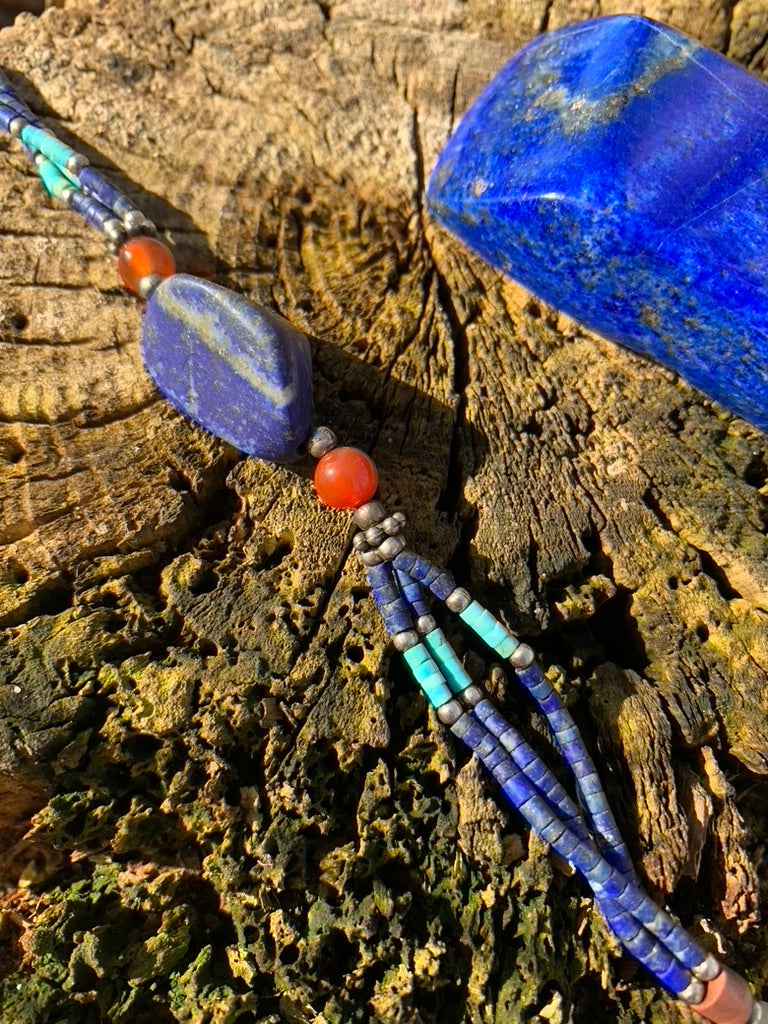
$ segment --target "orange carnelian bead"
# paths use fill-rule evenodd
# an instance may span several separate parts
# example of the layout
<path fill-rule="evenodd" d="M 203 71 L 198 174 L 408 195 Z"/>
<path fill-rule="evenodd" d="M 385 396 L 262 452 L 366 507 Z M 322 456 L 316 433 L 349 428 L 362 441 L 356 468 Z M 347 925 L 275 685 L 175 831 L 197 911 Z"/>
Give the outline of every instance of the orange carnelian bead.
<path fill-rule="evenodd" d="M 168 247 L 156 239 L 145 235 L 138 235 L 129 239 L 120 246 L 117 257 L 117 271 L 122 285 L 129 291 L 138 294 L 140 281 L 151 274 L 165 278 L 170 277 L 175 271 L 175 259 Z"/>
<path fill-rule="evenodd" d="M 319 459 L 314 474 L 314 486 L 319 499 L 333 509 L 355 509 L 367 503 L 375 494 L 378 483 L 378 477 L 374 462 L 363 452 L 353 447 L 338 447 L 328 452 Z"/>

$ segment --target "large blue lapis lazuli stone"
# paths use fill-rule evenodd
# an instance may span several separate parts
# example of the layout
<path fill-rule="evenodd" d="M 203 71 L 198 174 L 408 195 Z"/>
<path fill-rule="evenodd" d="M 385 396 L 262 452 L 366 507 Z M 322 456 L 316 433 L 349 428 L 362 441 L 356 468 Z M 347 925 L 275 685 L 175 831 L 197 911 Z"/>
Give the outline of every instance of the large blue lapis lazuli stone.
<path fill-rule="evenodd" d="M 291 461 L 309 434 L 312 420 L 311 361 L 307 339 L 283 318 L 218 285 L 190 276 L 179 274 L 162 281 L 148 302 L 141 334 L 142 353 L 147 370 L 166 399 L 188 417 L 247 454 L 271 461 Z"/>
<path fill-rule="evenodd" d="M 541 36 L 524 48 L 495 78 L 470 109 L 442 153 L 427 188 L 428 205 L 436 218 L 490 263 L 588 327 L 668 365 L 703 392 L 766 430 L 768 423 L 768 86 L 722 56 L 658 23 L 629 15 L 594 20 Z"/>

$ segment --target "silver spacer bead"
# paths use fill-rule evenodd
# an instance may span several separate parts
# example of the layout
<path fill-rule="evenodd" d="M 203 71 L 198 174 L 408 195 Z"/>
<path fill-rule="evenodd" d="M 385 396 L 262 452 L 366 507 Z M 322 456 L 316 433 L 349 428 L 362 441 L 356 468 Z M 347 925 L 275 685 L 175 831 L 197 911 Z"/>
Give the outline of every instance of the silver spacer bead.
<path fill-rule="evenodd" d="M 377 501 L 370 501 L 356 509 L 353 515 L 353 519 L 360 529 L 365 530 L 371 526 L 379 524 L 386 516 L 386 512 L 383 505 Z"/>
<path fill-rule="evenodd" d="M 449 726 L 453 725 L 461 716 L 464 712 L 462 707 L 458 700 L 452 699 L 435 709 L 437 716 L 440 722 Z"/>
<path fill-rule="evenodd" d="M 415 647 L 421 641 L 415 630 L 405 630 L 392 635 L 392 643 L 396 650 L 403 652 Z"/>
<path fill-rule="evenodd" d="M 352 541 L 353 549 L 359 553 L 370 550 L 370 547 L 363 532 L 358 532 L 354 534 Z"/>
<path fill-rule="evenodd" d="M 456 587 L 446 599 L 445 603 L 449 610 L 459 613 L 465 610 L 471 604 L 472 600 L 471 596 L 465 588 L 461 587 Z"/>
<path fill-rule="evenodd" d="M 379 524 L 382 531 L 387 534 L 393 536 L 398 534 L 402 529 L 404 525 L 404 517 L 399 517 L 396 515 L 388 516 Z"/>
<path fill-rule="evenodd" d="M 473 707 L 486 697 L 481 688 L 475 684 L 471 684 L 460 691 L 460 697 L 463 703 L 468 706 Z"/>
<path fill-rule="evenodd" d="M 767 1024 L 768 1020 L 768 1002 L 756 1000 L 749 1020 L 749 1024 Z"/>
<path fill-rule="evenodd" d="M 143 213 L 139 210 L 134 208 L 129 210 L 123 214 L 122 221 L 126 231 L 131 234 L 141 231 L 146 219 Z"/>
<path fill-rule="evenodd" d="M 120 243 L 126 238 L 122 222 L 116 218 L 111 218 L 105 222 L 102 229 L 104 233 L 111 242 Z"/>
<path fill-rule="evenodd" d="M 418 617 L 415 624 L 418 632 L 423 635 L 428 633 L 437 628 L 437 623 L 434 617 L 430 614 L 425 614 Z"/>
<path fill-rule="evenodd" d="M 140 279 L 137 290 L 138 295 L 143 299 L 147 300 L 164 280 L 162 276 L 154 274 L 146 275 Z"/>
<path fill-rule="evenodd" d="M 306 449 L 311 456 L 318 459 L 337 446 L 337 438 L 334 432 L 327 426 L 321 425 L 314 428 L 307 440 L 305 444 Z"/>
<path fill-rule="evenodd" d="M 22 131 L 29 122 L 23 116 L 14 117 L 9 124 L 8 129 L 9 133 L 15 137 L 20 137 Z"/>
<path fill-rule="evenodd" d="M 380 554 L 379 549 L 371 549 L 359 552 L 359 556 L 364 565 L 369 566 L 374 566 L 382 564 L 388 560 Z"/>
<path fill-rule="evenodd" d="M 521 643 L 509 657 L 509 662 L 514 668 L 521 669 L 529 667 L 535 661 L 535 654 L 531 647 L 525 643 Z"/>
<path fill-rule="evenodd" d="M 700 964 L 692 969 L 694 976 L 705 982 L 711 981 L 719 975 L 723 969 L 722 965 L 713 954 L 708 954 L 705 960 Z"/>
<path fill-rule="evenodd" d="M 75 174 L 82 169 L 90 165 L 90 162 L 85 155 L 78 153 L 74 153 L 66 162 L 66 170 L 72 174 Z"/>
<path fill-rule="evenodd" d="M 131 234 L 141 234 L 153 237 L 157 237 L 158 233 L 156 225 L 152 221 L 145 217 L 142 217 L 141 223 Z"/>
<path fill-rule="evenodd" d="M 66 186 L 60 191 L 59 197 L 63 202 L 68 204 L 72 196 L 76 193 L 77 189 L 72 186 Z"/>
<path fill-rule="evenodd" d="M 690 1004 L 700 1003 L 703 1000 L 706 993 L 706 988 L 704 982 L 694 978 L 688 986 L 684 990 L 679 993 L 679 998 L 684 1001 Z"/>
<path fill-rule="evenodd" d="M 386 535 L 381 526 L 376 525 L 370 527 L 365 531 L 364 536 L 369 545 L 375 547 L 381 544 Z"/>
<path fill-rule="evenodd" d="M 400 536 L 392 536 L 386 538 L 377 548 L 378 553 L 382 556 L 384 561 L 391 560 L 405 548 L 405 540 Z"/>

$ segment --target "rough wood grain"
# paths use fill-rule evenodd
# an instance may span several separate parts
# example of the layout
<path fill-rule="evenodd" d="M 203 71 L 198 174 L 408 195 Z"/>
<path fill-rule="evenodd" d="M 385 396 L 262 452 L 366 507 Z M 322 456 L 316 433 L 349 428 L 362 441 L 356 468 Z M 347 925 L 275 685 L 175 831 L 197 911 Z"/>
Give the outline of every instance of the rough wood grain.
<path fill-rule="evenodd" d="M 305 463 L 286 469 L 242 460 L 167 409 L 142 374 L 136 341 L 141 310 L 119 291 L 100 242 L 76 217 L 45 201 L 23 155 L 6 139 L 0 140 L 0 723 L 0 820 L 3 826 L 0 1021 L 41 1022 L 458 1022 L 690 1020 L 618 954 L 582 890 L 518 824 L 428 715 L 386 645 L 350 551 L 347 518 L 316 507 Z M 764 72 L 768 6 L 756 0 L 678 4 L 379 0 L 143 4 L 73 0 L 0 32 L 0 60 L 33 106 L 117 180 L 175 242 L 183 269 L 213 277 L 277 309 L 313 337 L 318 417 L 373 451 L 386 500 L 408 512 L 412 543 L 453 570 L 540 648 L 597 755 L 635 856 L 657 895 L 759 986 L 767 956 L 758 921 L 759 870 L 768 828 L 766 483 L 767 439 L 708 403 L 668 372 L 588 334 L 470 257 L 423 216 L 423 180 L 456 119 L 504 59 L 538 31 L 620 8 L 661 18 Z M 542 731 L 501 670 L 468 651 L 468 663 L 534 736 Z"/>

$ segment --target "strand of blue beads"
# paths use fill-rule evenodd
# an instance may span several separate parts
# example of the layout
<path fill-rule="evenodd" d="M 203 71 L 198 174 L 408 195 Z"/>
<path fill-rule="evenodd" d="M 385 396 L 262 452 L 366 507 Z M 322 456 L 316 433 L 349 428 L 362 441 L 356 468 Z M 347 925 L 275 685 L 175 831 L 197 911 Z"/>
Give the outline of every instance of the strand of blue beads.
<path fill-rule="evenodd" d="M 473 751 L 493 775 L 507 798 L 534 831 L 581 874 L 592 889 L 608 924 L 628 949 L 665 988 L 683 998 L 695 1001 L 702 993 L 695 972 L 706 970 L 707 954 L 635 885 L 608 862 L 591 839 L 584 839 L 557 815 L 536 789 L 536 784 L 507 757 L 495 737 L 470 712 L 465 712 L 449 728 Z"/>
<path fill-rule="evenodd" d="M 482 639 L 507 656 L 521 646 L 495 619 L 454 584 L 450 576 L 407 550 L 394 557 L 394 579 L 388 563 L 368 568 L 368 579 L 387 628 L 404 652 L 404 658 L 416 681 L 439 715 L 480 757 L 515 807 L 524 811 L 515 800 L 515 784 L 525 789 L 537 812 L 532 818 L 529 806 L 528 823 L 584 874 L 584 849 L 573 859 L 580 842 L 595 862 L 592 872 L 584 875 L 598 892 L 601 909 L 610 927 L 633 953 L 670 989 L 689 998 L 701 995 L 701 983 L 691 974 L 691 967 L 700 968 L 703 956 L 688 935 L 657 910 L 618 868 L 602 859 L 579 812 L 543 761 L 512 729 L 472 681 L 440 629 L 436 626 L 419 639 L 418 623 L 425 619 L 426 606 L 420 588 L 442 578 L 441 595 L 447 600 L 459 589 L 451 604 L 473 609 L 466 619 Z M 452 694 L 472 708 L 473 722 L 452 698 Z M 484 723 L 488 722 L 508 741 L 505 749 Z M 613 899 L 602 890 L 613 884 L 618 899 Z M 365 533 L 358 541 L 358 550 L 366 550 Z M 520 763 L 507 755 L 512 749 Z M 562 721 L 555 723 L 562 733 Z"/>
<path fill-rule="evenodd" d="M 610 860 L 631 878 L 635 875 L 634 867 L 604 793 L 597 771 L 571 715 L 564 707 L 557 693 L 535 663 L 533 652 L 529 646 L 521 643 L 502 623 L 462 588 L 458 588 L 450 575 L 407 549 L 395 558 L 393 565 L 405 597 L 421 584 L 435 591 L 442 601 L 451 599 L 452 609 L 481 640 L 501 657 L 509 661 L 517 676 L 529 692 L 545 717 L 554 739 L 575 780 L 579 794 L 594 829 Z M 453 669 L 446 663 L 449 673 Z"/>

